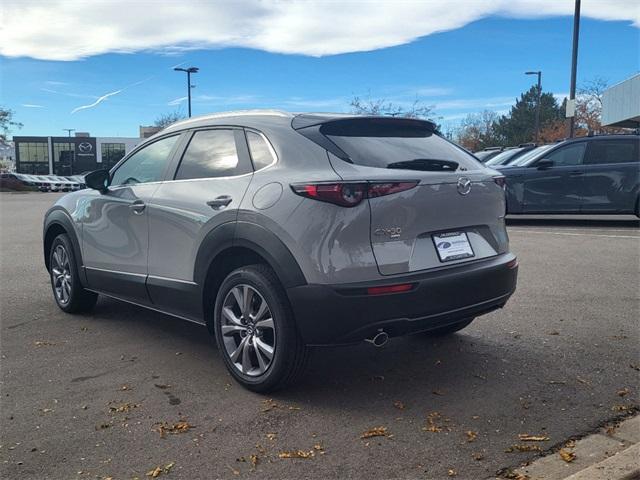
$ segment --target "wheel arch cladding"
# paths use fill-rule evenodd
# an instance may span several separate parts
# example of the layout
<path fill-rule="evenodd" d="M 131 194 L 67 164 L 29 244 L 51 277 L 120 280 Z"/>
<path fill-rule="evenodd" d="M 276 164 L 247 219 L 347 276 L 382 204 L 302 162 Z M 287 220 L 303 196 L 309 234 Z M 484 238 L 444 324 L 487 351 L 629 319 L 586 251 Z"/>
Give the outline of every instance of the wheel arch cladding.
<path fill-rule="evenodd" d="M 197 253 L 194 274 L 194 280 L 198 285 L 202 285 L 203 293 L 202 297 L 204 314 L 206 323 L 211 327 L 212 315 L 211 302 L 215 300 L 217 289 L 227 275 L 235 269 L 245 265 L 260 263 L 268 265 L 275 273 L 285 289 L 306 284 L 306 280 L 300 268 L 292 254 L 284 244 L 276 235 L 259 225 L 243 222 L 234 223 L 230 222 L 214 229 L 206 235 Z"/>
<path fill-rule="evenodd" d="M 51 210 L 46 214 L 43 230 L 43 253 L 46 267 L 49 272 L 50 266 L 49 254 L 51 246 L 55 238 L 61 234 L 67 234 L 71 242 L 73 248 L 73 252 L 79 272 L 78 273 L 82 284 L 86 286 L 86 280 L 84 274 L 83 264 L 80 245 L 72 220 L 63 209 L 55 208 Z"/>

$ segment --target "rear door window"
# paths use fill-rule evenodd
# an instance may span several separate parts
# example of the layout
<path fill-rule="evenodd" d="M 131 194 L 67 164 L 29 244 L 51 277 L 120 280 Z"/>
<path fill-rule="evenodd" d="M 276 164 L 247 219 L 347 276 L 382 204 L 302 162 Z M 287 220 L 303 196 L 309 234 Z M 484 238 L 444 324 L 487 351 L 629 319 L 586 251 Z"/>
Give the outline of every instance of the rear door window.
<path fill-rule="evenodd" d="M 631 139 L 623 139 L 621 140 L 610 140 L 592 141 L 589 145 L 585 162 L 587 164 L 603 164 L 624 163 L 639 162 L 638 145 L 639 141 Z"/>
<path fill-rule="evenodd" d="M 239 156 L 236 146 L 236 130 L 232 129 L 213 129 L 215 130 L 196 131 L 188 144 L 175 176 L 175 180 L 187 179 L 210 178 L 235 176 L 251 172 L 251 166 Z"/>
<path fill-rule="evenodd" d="M 353 121 L 340 121 L 327 123 L 320 128 L 320 132 L 347 154 L 352 163 L 364 166 L 388 169 L 400 169 L 430 171 L 454 171 L 460 169 L 479 169 L 479 163 L 469 154 L 437 134 L 425 124 L 416 121 L 406 122 L 402 120 L 376 119 L 362 119 Z"/>
<path fill-rule="evenodd" d="M 581 165 L 582 163 L 586 147 L 586 142 L 579 142 L 562 147 L 542 157 L 544 159 L 550 160 L 554 162 L 553 166 L 570 166 Z"/>

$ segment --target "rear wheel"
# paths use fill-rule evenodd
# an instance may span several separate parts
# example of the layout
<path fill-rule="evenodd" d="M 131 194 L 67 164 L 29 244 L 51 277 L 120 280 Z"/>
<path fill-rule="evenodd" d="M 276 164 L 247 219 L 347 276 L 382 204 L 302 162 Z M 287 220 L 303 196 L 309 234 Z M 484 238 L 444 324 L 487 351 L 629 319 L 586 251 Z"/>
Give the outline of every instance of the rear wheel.
<path fill-rule="evenodd" d="M 98 295 L 83 288 L 79 281 L 77 264 L 70 239 L 67 234 L 60 234 L 53 240 L 50 252 L 50 271 L 51 283 L 55 301 L 62 310 L 68 313 L 77 313 L 89 311 L 94 307 L 97 300 Z"/>
<path fill-rule="evenodd" d="M 230 273 L 223 282 L 218 292 L 215 305 L 214 327 L 218 348 L 228 370 L 238 382 L 248 389 L 258 392 L 267 392 L 280 389 L 292 383 L 303 373 L 308 355 L 308 351 L 298 334 L 286 294 L 274 272 L 267 266 L 258 264 L 239 268 Z"/>
<path fill-rule="evenodd" d="M 471 318 L 465 319 L 459 322 L 448 325 L 432 330 L 425 332 L 425 334 L 432 336 L 440 336 L 452 334 L 469 326 L 476 317 Z"/>

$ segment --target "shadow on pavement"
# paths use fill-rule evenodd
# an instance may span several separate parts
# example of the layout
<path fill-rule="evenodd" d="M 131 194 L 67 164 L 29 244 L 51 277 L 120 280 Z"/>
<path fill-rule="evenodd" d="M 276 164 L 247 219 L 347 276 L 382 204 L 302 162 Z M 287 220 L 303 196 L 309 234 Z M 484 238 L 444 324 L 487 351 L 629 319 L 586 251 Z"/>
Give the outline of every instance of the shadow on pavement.
<path fill-rule="evenodd" d="M 582 217 L 574 215 L 546 216 L 512 216 L 506 217 L 506 222 L 507 226 L 540 226 L 557 227 L 616 228 L 623 228 L 636 229 L 640 228 L 640 221 L 637 217 L 628 215 L 618 216 L 588 216 Z"/>

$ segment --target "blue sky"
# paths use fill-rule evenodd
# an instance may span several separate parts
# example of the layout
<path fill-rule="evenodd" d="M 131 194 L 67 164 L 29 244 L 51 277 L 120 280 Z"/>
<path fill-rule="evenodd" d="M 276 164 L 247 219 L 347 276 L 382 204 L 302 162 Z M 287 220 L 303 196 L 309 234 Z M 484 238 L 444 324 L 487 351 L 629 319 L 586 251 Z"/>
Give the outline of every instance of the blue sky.
<path fill-rule="evenodd" d="M 543 89 L 563 96 L 569 91 L 572 20 L 568 15 L 528 19 L 488 15 L 460 27 L 402 42 L 398 45 L 350 53 L 326 54 L 314 56 L 297 53 L 270 53 L 263 49 L 217 45 L 170 49 L 145 48 L 127 53 L 97 53 L 68 61 L 39 59 L 11 53 L 0 56 L 1 74 L 0 104 L 13 109 L 24 128 L 14 131 L 14 135 L 64 135 L 63 128 L 73 128 L 99 136 L 137 136 L 138 125 L 151 123 L 161 114 L 177 110 L 186 113 L 186 78 L 171 69 L 176 64 L 197 66 L 202 70 L 193 77 L 193 114 L 249 108 L 279 108 L 292 111 L 348 111 L 352 96 L 383 98 L 395 103 L 408 104 L 416 98 L 433 108 L 445 128 L 451 128 L 468 113 L 488 109 L 505 112 L 519 93 L 529 88 L 535 77 L 522 74 L 527 70 L 543 70 Z M 582 19 L 577 83 L 599 76 L 614 84 L 640 70 L 639 30 L 628 21 Z M 79 107 L 93 104 L 102 95 L 120 91 L 91 107 L 72 112 Z"/>

